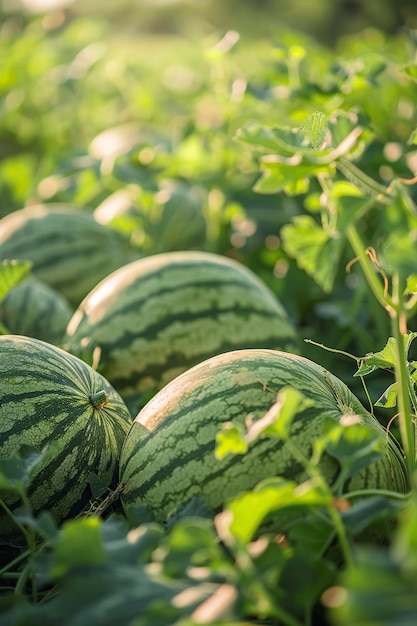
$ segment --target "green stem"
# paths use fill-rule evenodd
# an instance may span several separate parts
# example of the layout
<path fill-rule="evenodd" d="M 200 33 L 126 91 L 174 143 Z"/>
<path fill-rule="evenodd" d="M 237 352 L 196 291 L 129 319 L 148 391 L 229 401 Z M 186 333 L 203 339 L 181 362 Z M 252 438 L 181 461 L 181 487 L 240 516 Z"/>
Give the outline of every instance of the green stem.
<path fill-rule="evenodd" d="M 416 467 L 416 443 L 414 429 L 411 417 L 412 412 L 409 391 L 409 374 L 407 364 L 407 352 L 403 335 L 407 332 L 406 320 L 407 314 L 398 275 L 394 275 L 392 281 L 393 294 L 391 298 L 377 277 L 373 263 L 368 255 L 354 224 L 350 224 L 347 230 L 347 237 L 357 257 L 369 286 L 378 302 L 386 309 L 390 316 L 392 333 L 396 341 L 395 375 L 398 388 L 398 403 L 401 440 L 410 479 Z"/>
<path fill-rule="evenodd" d="M 334 497 L 330 487 L 318 468 L 315 463 L 311 462 L 298 448 L 290 439 L 286 439 L 285 441 L 294 457 L 303 464 L 311 478 L 316 480 L 322 491 L 329 501 L 329 505 L 326 507 L 333 523 L 334 528 L 337 535 L 345 562 L 347 567 L 353 567 L 353 557 L 346 530 L 340 515 L 333 503 Z"/>
<path fill-rule="evenodd" d="M 383 308 L 389 311 L 394 305 L 388 294 L 384 292 L 384 288 L 377 276 L 372 262 L 366 251 L 366 249 L 354 224 L 353 223 L 348 226 L 346 234 L 352 248 L 361 266 L 368 284 L 377 300 Z"/>
<path fill-rule="evenodd" d="M 414 427 L 411 417 L 412 411 L 409 392 L 409 373 L 407 365 L 407 352 L 404 337 L 406 330 L 406 316 L 404 308 L 402 292 L 399 278 L 397 274 L 393 278 L 393 294 L 394 306 L 391 318 L 392 333 L 396 341 L 395 375 L 398 388 L 397 392 L 399 416 L 399 423 L 402 445 L 404 450 L 406 463 L 409 473 L 410 479 L 413 474 L 416 467 L 416 445 Z"/>
<path fill-rule="evenodd" d="M 406 502 L 409 500 L 409 494 L 400 493 L 382 489 L 365 489 L 361 490 L 353 491 L 343 494 L 343 498 L 346 500 L 351 500 L 351 499 L 376 496 L 381 496 L 392 499 L 396 500 L 400 500 Z"/>

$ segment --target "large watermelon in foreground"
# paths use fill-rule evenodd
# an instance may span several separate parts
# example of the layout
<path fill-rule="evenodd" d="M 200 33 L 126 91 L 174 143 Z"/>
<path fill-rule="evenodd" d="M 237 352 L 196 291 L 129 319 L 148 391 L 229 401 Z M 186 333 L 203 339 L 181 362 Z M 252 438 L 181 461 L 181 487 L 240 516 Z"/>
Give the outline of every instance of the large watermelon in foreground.
<path fill-rule="evenodd" d="M 295 330 L 284 309 L 275 296 L 255 274 L 241 264 L 216 254 L 189 251 L 159 254 L 135 261 L 116 271 L 100 283 L 84 300 L 76 311 L 68 326 L 65 344 L 69 351 L 80 356 L 89 344 L 100 346 L 102 356 L 101 371 L 127 402 L 143 394 L 152 394 L 176 376 L 197 363 L 218 353 L 241 348 L 270 348 L 298 352 Z"/>
<path fill-rule="evenodd" d="M 0 339 L 0 459 L 5 459 L 15 454 L 23 443 L 40 450 L 51 443 L 53 456 L 35 471 L 29 486 L 28 495 L 34 511 L 49 510 L 58 521 L 80 511 L 91 497 L 87 479 L 91 472 L 103 477 L 106 473 L 115 474 L 122 444 L 131 422 L 129 414 L 120 397 L 103 377 L 82 361 L 60 349 L 40 340 L 16 335 L 2 335 Z M 11 509 L 20 503 L 13 492 L 0 492 L 0 496 Z M 0 513 L 0 532 L 10 525 L 4 513 Z"/>
<path fill-rule="evenodd" d="M 241 350 L 219 355 L 199 364 L 172 381 L 149 401 L 136 417 L 123 446 L 120 463 L 120 480 L 124 487 L 122 501 L 124 508 L 133 503 L 147 504 L 159 520 L 165 520 L 180 504 L 188 502 L 193 496 L 202 496 L 210 507 L 216 510 L 228 499 L 255 486 L 262 479 L 277 475 L 300 482 L 306 478 L 302 467 L 282 441 L 274 438 L 260 437 L 250 444 L 247 454 L 228 456 L 218 461 L 215 456 L 215 438 L 223 423 L 231 421 L 243 424 L 249 415 L 254 419 L 262 418 L 275 401 L 274 393 L 288 386 L 299 390 L 312 404 L 299 410 L 291 427 L 291 439 L 308 456 L 314 439 L 321 435 L 325 419 L 338 421 L 343 415 L 359 415 L 365 427 L 379 434 L 386 453 L 377 462 L 353 475 L 344 489 L 375 488 L 406 491 L 407 483 L 403 460 L 397 448 L 374 417 L 369 414 L 344 383 L 322 367 L 302 357 L 278 351 L 266 350 Z M 330 484 L 336 479 L 339 468 L 336 460 L 326 454 L 322 461 L 322 469 Z"/>
<path fill-rule="evenodd" d="M 0 220 L 0 259 L 15 259 L 31 261 L 33 275 L 60 292 L 73 306 L 77 306 L 84 296 L 101 280 L 112 271 L 131 260 L 132 254 L 124 239 L 113 230 L 97 222 L 92 215 L 74 206 L 60 203 L 49 205 L 34 205 L 9 214 Z"/>

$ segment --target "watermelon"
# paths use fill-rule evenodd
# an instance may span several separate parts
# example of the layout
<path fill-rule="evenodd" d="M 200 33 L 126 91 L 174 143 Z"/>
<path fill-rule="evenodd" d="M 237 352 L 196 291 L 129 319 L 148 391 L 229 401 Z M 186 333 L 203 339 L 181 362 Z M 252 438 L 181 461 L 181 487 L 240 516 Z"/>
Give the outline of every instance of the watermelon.
<path fill-rule="evenodd" d="M 101 348 L 101 371 L 136 414 L 137 402 L 142 403 L 173 378 L 195 364 L 218 353 L 238 348 L 258 347 L 297 351 L 298 344 L 295 330 L 280 302 L 259 278 L 242 264 L 213 253 L 186 251 L 153 255 L 128 264 L 103 280 L 80 304 L 69 323 L 64 343 L 67 350 L 81 357 L 90 345 Z"/>
<path fill-rule="evenodd" d="M 6 295 L 0 303 L 0 322 L 10 333 L 34 337 L 58 345 L 62 340 L 68 323 L 73 313 L 73 309 L 62 295 L 42 281 L 35 279 L 28 279 L 14 286 Z"/>
<path fill-rule="evenodd" d="M 34 512 L 48 510 L 58 522 L 81 511 L 91 497 L 88 481 L 90 473 L 113 479 L 117 477 L 117 466 L 122 445 L 131 422 L 130 415 L 121 398 L 104 378 L 85 363 L 61 349 L 38 339 L 15 335 L 2 335 L 0 341 L 0 458 L 4 460 L 16 454 L 24 444 L 41 451 L 49 445 L 50 451 L 33 473 L 28 488 L 28 496 Z M 10 509 L 14 509 L 20 502 L 15 492 L 0 492 L 0 496 Z M 0 515 L 0 532 L 4 532 L 11 524 L 9 519 L 3 511 Z"/>
<path fill-rule="evenodd" d="M 202 209 L 205 199 L 203 192 L 199 187 L 176 181 L 164 181 L 159 190 L 152 196 L 149 192 L 145 195 L 143 191 L 131 185 L 117 191 L 106 198 L 94 211 L 94 216 L 97 221 L 117 230 L 130 233 L 132 240 L 144 255 L 154 254 L 168 251 L 198 249 L 205 246 L 206 240 L 206 222 Z"/>
<path fill-rule="evenodd" d="M 196 249 L 203 248 L 206 242 L 206 221 L 202 211 L 202 207 L 205 199 L 202 191 L 198 186 L 194 186 L 178 181 L 165 181 L 164 185 L 155 196 L 154 202 L 149 211 L 145 212 L 144 229 L 150 243 L 150 252 L 154 254 L 164 252 Z"/>
<path fill-rule="evenodd" d="M 32 271 L 35 276 L 57 290 L 75 307 L 92 288 L 108 274 L 132 259 L 129 249 L 121 235 L 97 222 L 92 215 L 71 205 L 52 204 L 31 206 L 11 213 L 0 220 L 0 260 L 7 259 L 27 260 L 33 263 Z"/>
<path fill-rule="evenodd" d="M 198 364 L 169 383 L 142 408 L 133 422 L 122 449 L 120 464 L 120 481 L 123 486 L 122 503 L 126 511 L 131 504 L 146 504 L 160 522 L 166 520 L 180 504 L 185 504 L 196 496 L 202 497 L 212 510 L 219 510 L 225 501 L 253 487 L 263 479 L 279 476 L 301 483 L 306 477 L 303 466 L 293 456 L 283 440 L 264 436 L 253 441 L 244 455 L 229 455 L 220 460 L 215 457 L 216 435 L 224 423 L 231 422 L 244 425 L 249 415 L 254 421 L 265 415 L 275 401 L 275 393 L 286 387 L 297 388 L 312 404 L 299 410 L 291 427 L 291 438 L 308 457 L 314 439 L 321 435 L 324 421 L 330 419 L 336 421 L 347 415 L 359 415 L 362 425 L 380 436 L 385 452 L 374 464 L 355 473 L 344 486 L 345 491 L 365 487 L 407 491 L 407 480 L 402 457 L 396 446 L 376 419 L 366 410 L 343 382 L 317 364 L 303 357 L 275 350 L 247 349 L 221 354 Z M 333 484 L 339 472 L 338 461 L 326 454 L 322 460 L 322 470 L 329 483 Z"/>

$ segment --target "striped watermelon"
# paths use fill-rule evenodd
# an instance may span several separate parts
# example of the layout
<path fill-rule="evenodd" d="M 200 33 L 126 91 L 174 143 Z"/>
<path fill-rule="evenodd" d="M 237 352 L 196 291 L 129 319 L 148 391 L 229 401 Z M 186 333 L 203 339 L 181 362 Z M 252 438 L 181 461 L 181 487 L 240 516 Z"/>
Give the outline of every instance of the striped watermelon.
<path fill-rule="evenodd" d="M 167 382 L 193 365 L 215 354 L 237 348 L 261 347 L 297 351 L 296 333 L 283 308 L 273 294 L 255 274 L 237 262 L 215 254 L 189 251 L 158 254 L 135 261 L 118 270 L 102 281 L 82 302 L 68 325 L 65 346 L 73 354 L 82 355 L 88 344 L 100 346 L 102 353 L 102 372 L 129 405 L 142 394 L 146 397 L 163 387 Z"/>
<path fill-rule="evenodd" d="M 62 295 L 42 281 L 35 279 L 28 279 L 14 286 L 0 303 L 0 322 L 10 333 L 34 337 L 55 344 L 61 344 L 68 323 L 73 313 L 73 309 Z"/>
<path fill-rule="evenodd" d="M 14 335 L 2 335 L 0 342 L 0 459 L 11 457 L 23 443 L 42 450 L 48 443 L 56 446 L 52 457 L 37 469 L 30 482 L 28 495 L 34 511 L 49 510 L 58 521 L 78 513 L 91 497 L 88 484 L 89 473 L 93 472 L 100 476 L 109 473 L 116 477 L 117 465 L 122 444 L 131 422 L 130 416 L 120 397 L 103 377 L 82 361 L 60 349 L 37 339 Z M 0 496 L 11 509 L 21 503 L 12 492 L 0 492 Z M 9 527 L 8 521 L 4 513 L 0 513 L 0 533 Z"/>
<path fill-rule="evenodd" d="M 150 245 L 150 252 L 155 254 L 168 251 L 199 249 L 205 246 L 206 240 L 206 222 L 202 211 L 202 207 L 205 199 L 201 189 L 195 185 L 194 186 L 178 181 L 165 181 L 164 185 L 155 196 L 153 206 L 145 213 L 144 229 L 149 239 Z"/>
<path fill-rule="evenodd" d="M 211 509 L 217 510 L 228 499 L 252 487 L 262 479 L 277 475 L 300 482 L 305 478 L 303 468 L 281 440 L 264 437 L 254 440 L 245 455 L 226 456 L 222 461 L 215 458 L 215 437 L 223 423 L 231 421 L 243 424 L 249 415 L 256 419 L 262 417 L 275 401 L 275 393 L 287 386 L 297 389 L 312 401 L 312 405 L 299 411 L 292 425 L 292 440 L 296 441 L 305 454 L 309 454 L 313 440 L 319 436 L 325 419 L 339 420 L 343 415 L 355 414 L 360 416 L 365 427 L 379 434 L 386 447 L 386 455 L 370 467 L 353 475 L 345 489 L 368 487 L 406 491 L 407 483 L 403 461 L 395 446 L 375 418 L 368 413 L 343 382 L 320 366 L 300 356 L 272 350 L 240 350 L 216 356 L 195 366 L 172 381 L 149 401 L 138 414 L 125 440 L 120 461 L 120 480 L 123 485 L 122 504 L 126 508 L 134 502 L 148 505 L 158 520 L 165 520 L 180 503 L 185 503 L 195 496 L 202 496 Z M 338 472 L 338 464 L 331 456 L 324 456 L 321 469 L 332 484 Z"/>
<path fill-rule="evenodd" d="M 130 232 L 132 240 L 142 253 L 146 255 L 177 250 L 199 249 L 205 246 L 206 240 L 206 222 L 202 209 L 205 199 L 202 190 L 196 186 L 177 181 L 166 181 L 152 197 L 149 191 L 147 194 L 133 186 L 128 186 L 115 192 L 104 200 L 94 211 L 94 216 L 97 221 L 122 232 Z M 146 195 L 142 199 L 141 194 Z"/>
<path fill-rule="evenodd" d="M 125 242 L 117 232 L 98 223 L 91 214 L 70 205 L 53 204 L 31 206 L 9 214 L 0 220 L 0 259 L 16 259 L 33 261 L 32 271 L 35 276 L 60 292 L 72 305 L 77 306 L 84 296 L 105 276 L 132 258 L 125 248 Z"/>

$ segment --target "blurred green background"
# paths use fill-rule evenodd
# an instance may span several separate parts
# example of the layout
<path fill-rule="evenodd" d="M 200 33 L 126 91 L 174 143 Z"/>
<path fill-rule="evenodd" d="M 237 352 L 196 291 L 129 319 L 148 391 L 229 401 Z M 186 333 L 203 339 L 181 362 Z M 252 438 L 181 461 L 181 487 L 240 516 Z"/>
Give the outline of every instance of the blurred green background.
<path fill-rule="evenodd" d="M 84 15 L 111 18 L 114 28 L 123 28 L 130 32 L 159 32 L 179 33 L 186 36 L 208 33 L 213 30 L 236 29 L 245 37 L 275 36 L 277 27 L 287 26 L 307 32 L 331 46 L 343 34 L 356 32 L 370 26 L 393 32 L 399 28 L 416 26 L 417 8 L 414 0 L 299 0 L 202 0 L 120 0 L 116 2 L 109 0 L 90 0 L 86 2 L 79 0 L 3 0 L 2 5 L 3 16 L 22 9 L 28 12 L 45 11 L 57 8 L 63 8 L 75 16 Z"/>

